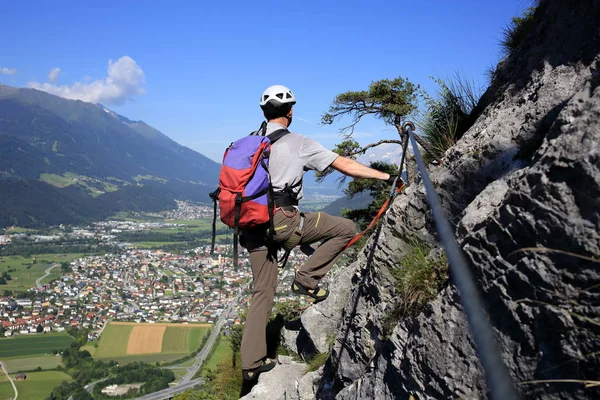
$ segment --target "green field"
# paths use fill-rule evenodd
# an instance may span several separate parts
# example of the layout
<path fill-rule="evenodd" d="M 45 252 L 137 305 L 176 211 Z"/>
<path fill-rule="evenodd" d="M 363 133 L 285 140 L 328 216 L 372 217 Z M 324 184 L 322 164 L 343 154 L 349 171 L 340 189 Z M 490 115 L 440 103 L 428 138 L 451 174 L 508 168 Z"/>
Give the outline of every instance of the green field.
<path fill-rule="evenodd" d="M 64 176 L 53 174 L 44 173 L 40 175 L 40 180 L 41 180 L 51 185 L 59 188 L 63 188 L 77 183 L 77 175 Z"/>
<path fill-rule="evenodd" d="M 4 231 L 5 234 L 26 233 L 29 233 L 38 232 L 38 230 L 30 228 L 16 227 L 11 227 L 9 228 L 5 228 Z"/>
<path fill-rule="evenodd" d="M 92 342 L 87 342 L 85 345 L 81 346 L 80 350 L 83 351 L 85 350 L 89 352 L 92 357 L 94 356 L 97 349 L 98 348 L 94 345 L 98 342 L 96 341 L 90 341 Z"/>
<path fill-rule="evenodd" d="M 230 363 L 233 352 L 229 343 L 225 338 L 222 336 L 215 350 L 212 354 L 209 359 L 206 360 L 202 368 L 203 374 L 209 369 L 215 371 L 218 364 L 229 361 Z"/>
<path fill-rule="evenodd" d="M 0 290 L 9 290 L 24 291 L 34 287 L 36 279 L 44 275 L 46 270 L 54 263 L 70 262 L 84 255 L 80 253 L 70 253 L 66 254 L 36 254 L 28 258 L 21 256 L 8 256 L 0 257 L 0 273 L 7 271 L 12 278 L 5 284 L 0 286 Z M 42 283 L 46 283 L 61 276 L 61 272 L 60 267 L 54 269 L 51 273 Z M 15 269 L 16 271 L 8 272 L 8 269 Z"/>
<path fill-rule="evenodd" d="M 0 359 L 36 355 L 42 355 L 50 353 L 55 350 L 59 350 L 68 348 L 74 339 L 66 333 L 54 333 L 52 334 L 41 334 L 33 336 L 18 336 L 11 338 L 4 338 L 0 339 Z"/>
<path fill-rule="evenodd" d="M 181 353 L 182 348 L 185 346 L 187 352 L 192 352 L 194 349 L 188 350 L 187 347 L 190 342 L 190 338 L 191 330 L 172 327 L 168 327 L 165 332 L 163 337 L 162 348 L 162 353 Z"/>
<path fill-rule="evenodd" d="M 72 378 L 64 372 L 54 371 L 46 371 L 42 372 L 36 372 L 26 373 L 27 377 L 25 381 L 15 381 L 18 392 L 18 399 L 29 400 L 43 400 L 52 392 L 53 388 L 59 385 L 64 381 L 72 381 Z M 10 376 L 14 379 L 13 375 Z"/>
<path fill-rule="evenodd" d="M 14 373 L 22 371 L 31 371 L 39 367 L 44 370 L 55 369 L 62 364 L 61 357 L 60 355 L 48 355 L 46 356 L 38 356 L 34 357 L 3 359 L 3 361 L 9 373 Z"/>
<path fill-rule="evenodd" d="M 131 246 L 136 248 L 143 249 L 153 249 L 160 248 L 161 246 L 165 246 L 182 243 L 180 242 L 133 242 Z"/>
<path fill-rule="evenodd" d="M 212 218 L 208 219 L 186 220 L 165 220 L 166 223 L 170 223 L 184 226 L 175 227 L 169 228 L 161 228 L 153 229 L 153 232 L 169 233 L 179 231 L 212 231 Z M 223 229 L 227 227 L 219 220 L 217 220 L 216 229 Z"/>
<path fill-rule="evenodd" d="M 195 352 L 200 343 L 202 338 L 210 328 L 204 327 L 189 329 L 178 327 L 168 327 L 163 337 L 162 352 L 165 353 L 171 353 L 182 354 Z"/>
<path fill-rule="evenodd" d="M 115 325 L 110 323 L 104 330 L 98 342 L 98 346 L 94 354 L 94 358 L 112 358 L 127 355 L 127 347 L 130 335 L 134 325 Z"/>
<path fill-rule="evenodd" d="M 12 386 L 4 373 L 0 373 L 0 400 L 6 400 L 14 398 L 14 391 Z"/>

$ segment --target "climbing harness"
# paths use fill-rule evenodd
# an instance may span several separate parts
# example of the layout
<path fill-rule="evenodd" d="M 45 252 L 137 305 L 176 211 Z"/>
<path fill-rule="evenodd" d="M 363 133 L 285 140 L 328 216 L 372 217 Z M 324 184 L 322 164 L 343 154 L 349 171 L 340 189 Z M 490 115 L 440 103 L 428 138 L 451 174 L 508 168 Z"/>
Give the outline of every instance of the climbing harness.
<path fill-rule="evenodd" d="M 470 271 L 465 257 L 458 245 L 452 229 L 444 213 L 439 196 L 432 183 L 420 153 L 413 132 L 416 128 L 412 122 L 406 122 L 403 127 L 404 135 L 410 140 L 427 197 L 442 245 L 445 250 L 450 267 L 451 274 L 460 294 L 462 304 L 469 323 L 478 354 L 485 373 L 486 383 L 492 398 L 498 400 L 507 400 L 518 399 L 519 395 L 515 388 L 496 344 L 494 333 L 484 309 L 483 303 L 477 289 L 475 281 Z"/>
<path fill-rule="evenodd" d="M 297 210 L 294 212 L 299 212 L 300 218 L 299 224 L 294 231 L 291 236 L 283 245 L 288 249 L 284 253 L 282 257 L 278 261 L 279 267 L 283 269 L 287 263 L 290 254 L 292 249 L 298 245 L 301 239 L 304 225 L 305 221 L 305 214 Z M 311 249 L 313 248 L 309 246 Z M 302 252 L 302 246 L 301 249 Z"/>

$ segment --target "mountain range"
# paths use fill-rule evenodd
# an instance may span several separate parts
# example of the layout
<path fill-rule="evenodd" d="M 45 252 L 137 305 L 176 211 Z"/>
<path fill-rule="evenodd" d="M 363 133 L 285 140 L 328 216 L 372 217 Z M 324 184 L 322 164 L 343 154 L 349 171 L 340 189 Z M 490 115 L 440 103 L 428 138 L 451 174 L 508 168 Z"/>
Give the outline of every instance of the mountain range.
<path fill-rule="evenodd" d="M 175 206 L 174 199 L 208 202 L 208 192 L 216 188 L 220 165 L 199 153 L 177 143 L 156 129 L 141 121 L 132 121 L 98 104 L 65 99 L 37 90 L 0 85 L 0 211 L 0 226 L 41 226 L 59 223 L 78 223 L 106 217 L 118 211 L 158 211 Z"/>

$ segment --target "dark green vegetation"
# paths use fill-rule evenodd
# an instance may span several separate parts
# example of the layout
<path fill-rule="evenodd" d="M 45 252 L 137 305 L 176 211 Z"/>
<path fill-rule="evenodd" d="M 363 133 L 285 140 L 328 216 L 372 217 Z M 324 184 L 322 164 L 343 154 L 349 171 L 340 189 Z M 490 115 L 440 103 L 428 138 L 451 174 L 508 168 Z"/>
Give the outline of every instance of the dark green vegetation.
<path fill-rule="evenodd" d="M 420 91 L 418 86 L 403 78 L 399 77 L 392 80 L 385 79 L 372 82 L 367 90 L 345 92 L 336 96 L 328 111 L 322 115 L 322 124 L 332 124 L 335 120 L 345 116 L 352 116 L 352 123 L 344 128 L 344 132 L 351 131 L 360 121 L 364 116 L 371 115 L 383 120 L 387 125 L 398 126 L 402 124 L 404 117 L 410 115 L 417 110 Z"/>
<path fill-rule="evenodd" d="M 115 397 L 103 394 L 101 391 L 104 387 L 115 384 L 119 385 L 144 382 L 140 388 L 131 388 L 125 395 L 121 395 L 120 398 L 131 398 L 168 388 L 170 383 L 175 379 L 175 375 L 171 370 L 158 368 L 144 363 L 132 363 L 116 367 L 111 370 L 112 377 L 95 386 L 93 392 L 94 399 L 111 399 Z"/>
<path fill-rule="evenodd" d="M 341 130 L 345 135 L 344 140 L 335 146 L 334 152 L 353 159 L 362 154 L 369 148 L 388 143 L 402 144 L 404 122 L 410 117 L 416 117 L 420 99 L 424 99 L 427 109 L 424 117 L 414 138 L 422 149 L 426 162 L 440 161 L 444 152 L 460 138 L 473 123 L 476 117 L 474 109 L 481 95 L 474 84 L 458 76 L 448 83 L 437 79 L 440 89 L 437 98 L 431 98 L 416 85 L 400 77 L 390 80 L 386 79 L 372 82 L 367 90 L 346 92 L 336 96 L 329 109 L 322 117 L 322 123 L 327 124 L 344 117 L 350 117 L 352 122 Z M 339 212 L 344 216 L 357 222 L 361 231 L 371 222 L 387 198 L 390 190 L 389 185 L 380 181 L 360 179 L 354 179 L 343 192 L 348 196 L 336 202 L 323 211 Z M 362 118 L 369 115 L 383 120 L 386 125 L 393 126 L 399 134 L 398 140 L 384 140 L 362 147 L 352 137 L 353 130 Z M 402 171 L 407 174 L 409 183 L 415 180 L 415 161 L 409 153 Z M 382 162 L 373 162 L 370 167 L 392 174 L 398 174 L 398 166 Z M 344 207 L 357 195 L 362 195 L 355 201 L 362 205 L 358 207 Z M 317 179 L 322 180 L 333 171 L 327 170 L 317 175 Z"/>
<path fill-rule="evenodd" d="M 401 319 L 410 315 L 414 315 L 422 310 L 423 306 L 435 298 L 448 282 L 449 276 L 449 269 L 445 254 L 433 252 L 430 244 L 416 237 L 412 236 L 404 240 L 409 246 L 404 255 L 399 259 L 397 267 L 390 271 L 396 282 L 395 286 L 398 293 L 397 300 L 394 310 L 390 315 L 386 325 L 391 328 Z"/>
<path fill-rule="evenodd" d="M 403 78 L 399 77 L 391 80 L 387 79 L 372 82 L 367 90 L 359 91 L 350 91 L 336 95 L 328 111 L 324 113 L 321 120 L 323 124 L 330 124 L 339 119 L 346 117 L 351 117 L 351 123 L 341 130 L 345 135 L 344 140 L 335 146 L 334 152 L 343 156 L 355 159 L 357 155 L 362 154 L 369 148 L 388 143 L 402 144 L 401 138 L 403 131 L 403 125 L 409 116 L 414 115 L 418 109 L 419 99 L 423 97 L 424 93 L 418 86 Z M 344 193 L 350 198 L 359 193 L 369 192 L 372 200 L 366 207 L 343 212 L 343 215 L 356 221 L 362 228 L 366 227 L 379 210 L 389 192 L 389 186 L 381 181 L 356 179 L 349 184 Z M 366 116 L 372 116 L 383 120 L 385 124 L 394 127 L 399 135 L 398 140 L 384 140 L 362 147 L 352 136 L 355 126 Z M 397 166 L 381 162 L 371 163 L 370 167 L 390 173 L 398 173 Z M 430 145 L 420 136 L 415 134 L 416 141 L 427 151 Z M 334 171 L 330 168 L 317 175 L 317 179 L 321 180 Z"/>
<path fill-rule="evenodd" d="M 54 388 L 48 397 L 46 397 L 46 400 L 67 400 L 71 398 L 79 400 L 95 400 L 85 389 L 82 385 L 76 382 L 71 382 L 63 381 L 60 385 Z"/>
<path fill-rule="evenodd" d="M 503 36 L 501 42 L 502 49 L 507 56 L 527 39 L 527 37 L 535 31 L 536 25 L 534 18 L 534 14 L 539 1 L 534 1 L 535 5 L 526 9 L 520 17 L 513 17 L 510 24 L 503 30 Z"/>
<path fill-rule="evenodd" d="M 351 219 L 357 223 L 361 231 L 365 229 L 373 219 L 381 208 L 389 196 L 390 189 L 390 185 L 384 181 L 371 179 L 353 179 L 348 186 L 343 192 L 351 198 L 357 194 L 367 192 L 372 200 L 366 208 L 351 210 L 346 210 L 342 213 L 345 217 Z M 369 165 L 375 169 L 392 174 L 397 173 L 397 167 L 388 163 L 378 162 L 374 162 Z"/>
<path fill-rule="evenodd" d="M 199 154 L 174 142 L 160 132 L 140 121 L 131 121 L 98 105 L 65 99 L 32 89 L 18 89 L 0 85 L 0 207 L 3 211 L 0 217 L 0 227 L 14 225 L 27 227 L 66 223 L 79 223 L 94 219 L 100 219 L 122 210 L 156 211 L 174 207 L 173 198 L 207 202 L 207 194 L 216 185 L 219 165 Z"/>
<path fill-rule="evenodd" d="M 14 238 L 10 244 L 0 247 L 0 256 L 16 256 L 21 255 L 27 258 L 36 254 L 71 254 L 98 253 L 115 252 L 119 248 L 115 246 L 101 245 L 101 241 L 94 239 L 71 239 L 67 240 L 60 238 L 42 242 L 35 242 L 26 238 Z"/>
<path fill-rule="evenodd" d="M 426 102 L 427 108 L 425 115 L 419 125 L 420 131 L 429 145 L 423 155 L 425 163 L 435 161 L 440 162 L 445 151 L 455 144 L 472 125 L 476 117 L 473 112 L 481 95 L 480 91 L 475 87 L 474 83 L 462 78 L 457 74 L 454 79 L 446 81 L 438 79 L 439 90 L 437 98 L 427 98 Z"/>
<path fill-rule="evenodd" d="M 0 359 L 10 357 L 30 355 L 42 355 L 52 353 L 56 353 L 70 347 L 73 342 L 73 338 L 65 333 L 60 333 L 56 334 L 45 334 L 33 336 L 19 336 L 12 338 L 0 338 Z"/>

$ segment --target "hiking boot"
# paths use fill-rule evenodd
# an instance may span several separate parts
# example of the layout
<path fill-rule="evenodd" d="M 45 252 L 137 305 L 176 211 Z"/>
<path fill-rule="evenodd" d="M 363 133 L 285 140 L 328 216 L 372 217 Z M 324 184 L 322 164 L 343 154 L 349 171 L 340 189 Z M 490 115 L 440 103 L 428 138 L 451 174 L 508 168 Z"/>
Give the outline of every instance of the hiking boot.
<path fill-rule="evenodd" d="M 296 280 L 294 280 L 291 287 L 292 292 L 296 294 L 306 295 L 316 300 L 312 303 L 315 304 L 324 300 L 328 297 L 329 293 L 327 289 L 320 288 L 318 287 L 314 289 L 309 289 L 302 285 Z"/>
<path fill-rule="evenodd" d="M 271 370 L 275 367 L 277 363 L 274 359 L 267 358 L 263 360 L 261 365 L 255 368 L 251 369 L 243 369 L 242 372 L 244 380 L 253 380 L 257 378 L 261 374 L 259 373 L 267 372 Z"/>

